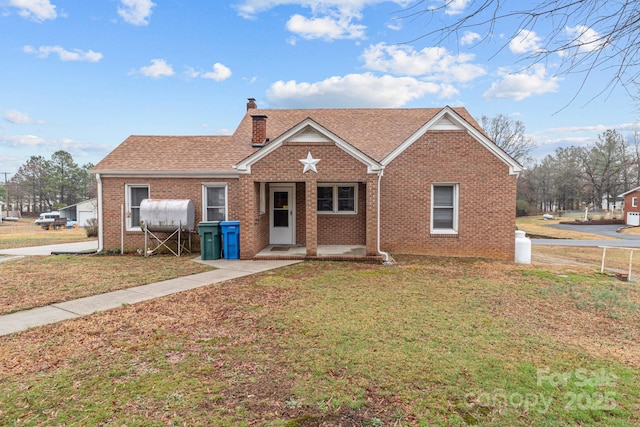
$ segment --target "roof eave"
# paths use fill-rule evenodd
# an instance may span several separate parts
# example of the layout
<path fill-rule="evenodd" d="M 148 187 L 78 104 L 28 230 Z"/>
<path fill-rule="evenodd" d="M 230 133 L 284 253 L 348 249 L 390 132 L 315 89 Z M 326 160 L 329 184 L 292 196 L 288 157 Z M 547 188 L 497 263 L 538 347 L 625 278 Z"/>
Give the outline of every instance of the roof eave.
<path fill-rule="evenodd" d="M 98 174 L 103 177 L 123 177 L 127 176 L 132 177 L 143 177 L 176 178 L 238 178 L 240 174 L 236 171 L 219 171 L 197 170 L 190 171 L 178 170 L 166 170 L 162 171 L 144 170 L 117 170 L 103 169 L 101 170 L 95 169 L 90 172 L 93 174 Z"/>

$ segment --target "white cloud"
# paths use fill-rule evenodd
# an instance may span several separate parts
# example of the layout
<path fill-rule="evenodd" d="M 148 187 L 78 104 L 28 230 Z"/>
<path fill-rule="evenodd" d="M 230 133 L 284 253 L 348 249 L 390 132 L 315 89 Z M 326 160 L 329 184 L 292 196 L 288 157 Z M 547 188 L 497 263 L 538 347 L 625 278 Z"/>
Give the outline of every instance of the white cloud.
<path fill-rule="evenodd" d="M 157 78 L 168 76 L 173 76 L 175 73 L 171 65 L 166 63 L 166 61 L 162 59 L 151 59 L 151 65 L 147 66 L 144 66 L 139 69 L 140 73 L 148 77 Z"/>
<path fill-rule="evenodd" d="M 400 19 L 393 19 L 385 26 L 389 29 L 393 31 L 398 31 L 402 30 L 403 26 L 403 21 Z"/>
<path fill-rule="evenodd" d="M 16 110 L 9 110 L 4 113 L 3 119 L 9 122 L 16 124 L 29 124 L 33 123 L 42 124 L 45 122 L 44 121 L 35 119 L 30 116 L 26 113 L 21 112 Z"/>
<path fill-rule="evenodd" d="M 340 17 L 338 18 L 327 16 L 320 18 L 306 18 L 301 15 L 297 14 L 291 17 L 286 25 L 287 29 L 293 33 L 298 35 L 304 39 L 323 39 L 327 40 L 342 39 L 364 39 L 366 26 L 351 23 L 352 17 Z"/>
<path fill-rule="evenodd" d="M 51 4 L 49 0 L 10 0 L 9 5 L 19 9 L 19 15 L 27 19 L 30 19 L 37 22 L 41 22 L 45 20 L 52 20 L 57 17 L 56 6 Z"/>
<path fill-rule="evenodd" d="M 470 31 L 466 31 L 463 35 L 460 41 L 461 45 L 464 46 L 472 45 L 473 44 L 481 39 L 481 35 L 477 33 Z"/>
<path fill-rule="evenodd" d="M 535 32 L 527 30 L 521 29 L 511 40 L 509 43 L 509 47 L 512 53 L 516 54 L 520 54 L 533 53 L 540 51 L 542 46 L 541 44 L 542 40 Z"/>
<path fill-rule="evenodd" d="M 279 81 L 271 85 L 266 94 L 267 99 L 272 106 L 285 106 L 289 108 L 304 107 L 399 107 L 428 94 L 443 96 L 458 93 L 455 89 L 448 85 L 441 85 L 431 82 L 426 82 L 410 77 L 376 76 L 371 73 L 351 74 L 344 76 L 336 76 L 314 83 L 290 81 Z"/>
<path fill-rule="evenodd" d="M 445 14 L 452 15 L 460 14 L 464 12 L 464 10 L 467 6 L 470 0 L 446 0 Z"/>
<path fill-rule="evenodd" d="M 324 13 L 330 9 L 343 11 L 349 13 L 355 11 L 359 11 L 366 7 L 390 1 L 401 6 L 407 6 L 414 0 L 243 0 L 236 2 L 236 8 L 240 16 L 249 19 L 253 19 L 258 14 L 265 11 L 279 6 L 294 5 L 309 8 L 315 13 Z M 465 2 L 469 0 L 461 0 Z"/>
<path fill-rule="evenodd" d="M 117 11 L 124 21 L 130 24 L 140 26 L 146 26 L 149 22 L 148 20 L 152 12 L 152 8 L 157 5 L 150 0 L 120 0 L 121 6 L 119 6 Z"/>
<path fill-rule="evenodd" d="M 640 131 L 640 122 L 628 122 L 626 123 L 622 123 L 611 125 L 598 124 L 586 126 L 571 126 L 545 129 L 544 132 L 551 133 L 587 133 L 596 134 L 605 132 L 607 130 L 614 129 L 621 132 L 623 131 L 634 132 Z"/>
<path fill-rule="evenodd" d="M 222 81 L 228 79 L 232 74 L 230 68 L 220 63 L 215 63 L 213 66 L 213 71 L 207 72 L 201 72 L 189 67 L 186 73 L 187 77 L 192 78 L 200 78 L 211 79 L 217 81 Z"/>
<path fill-rule="evenodd" d="M 74 61 L 97 62 L 103 58 L 103 54 L 92 50 L 84 51 L 77 49 L 71 51 L 67 50 L 60 46 L 41 46 L 37 48 L 27 45 L 23 47 L 23 51 L 29 54 L 33 54 L 40 58 L 46 58 L 51 54 L 56 54 L 61 61 Z"/>
<path fill-rule="evenodd" d="M 390 1 L 402 7 L 407 6 L 414 0 L 285 0 L 241 0 L 235 5 L 239 15 L 247 19 L 255 19 L 258 14 L 267 10 L 281 6 L 297 6 L 311 10 L 311 16 L 304 16 L 298 13 L 291 16 L 287 23 L 287 29 L 303 39 L 321 39 L 325 40 L 346 39 L 361 39 L 365 37 L 366 26 L 353 22 L 362 19 L 362 10 L 367 7 Z M 399 29 L 399 25 L 395 24 L 388 27 L 394 29 Z M 296 39 L 288 39 L 289 44 L 295 44 Z"/>
<path fill-rule="evenodd" d="M 588 53 L 602 48 L 606 44 L 604 40 L 602 40 L 600 35 L 597 31 L 585 26 L 579 25 L 574 27 L 566 27 L 565 32 L 573 39 L 568 43 L 573 46 L 577 46 L 577 51 L 580 53 Z M 561 51 L 561 56 L 567 52 Z"/>
<path fill-rule="evenodd" d="M 13 148 L 20 147 L 37 147 L 45 145 L 47 141 L 40 137 L 33 135 L 17 135 L 13 136 L 8 136 L 0 138 L 0 145 L 8 146 Z"/>
<path fill-rule="evenodd" d="M 437 80 L 447 82 L 467 82 L 486 74 L 484 67 L 470 62 L 476 57 L 472 54 L 463 54 L 453 55 L 444 48 L 438 47 L 430 47 L 417 51 L 412 47 L 404 45 L 388 45 L 384 43 L 368 46 L 362 56 L 365 67 L 371 70 L 386 72 L 398 75 L 421 76 L 430 80 Z"/>
<path fill-rule="evenodd" d="M 507 68 L 500 69 L 502 80 L 498 82 L 494 82 L 490 88 L 482 95 L 486 99 L 502 99 L 507 98 L 519 101 L 531 96 L 552 92 L 558 92 L 559 77 L 550 77 L 546 75 L 546 70 L 544 66 L 540 64 L 535 64 L 530 69 L 517 73 L 510 73 Z"/>
<path fill-rule="evenodd" d="M 221 81 L 225 80 L 230 77 L 232 73 L 230 69 L 224 65 L 220 63 L 215 63 L 213 66 L 213 71 L 205 73 L 202 76 L 203 78 L 210 79 L 217 81 Z"/>

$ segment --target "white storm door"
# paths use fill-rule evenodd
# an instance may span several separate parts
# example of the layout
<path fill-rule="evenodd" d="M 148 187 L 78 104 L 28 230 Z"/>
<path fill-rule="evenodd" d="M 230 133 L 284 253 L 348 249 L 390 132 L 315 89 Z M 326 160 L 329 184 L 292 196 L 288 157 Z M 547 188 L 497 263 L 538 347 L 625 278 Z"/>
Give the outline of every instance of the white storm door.
<path fill-rule="evenodd" d="M 291 185 L 270 186 L 270 232 L 269 243 L 273 245 L 276 244 L 291 245 L 295 243 L 295 187 Z"/>

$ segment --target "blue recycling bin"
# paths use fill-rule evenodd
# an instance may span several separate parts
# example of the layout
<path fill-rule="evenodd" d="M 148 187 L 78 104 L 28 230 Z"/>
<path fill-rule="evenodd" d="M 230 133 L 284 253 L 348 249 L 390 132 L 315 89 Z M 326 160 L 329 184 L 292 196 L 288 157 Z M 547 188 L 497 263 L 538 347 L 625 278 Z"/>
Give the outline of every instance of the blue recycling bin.
<path fill-rule="evenodd" d="M 240 250 L 239 249 L 240 243 L 239 239 L 240 225 L 240 221 L 221 221 L 220 225 L 223 243 L 223 255 L 225 259 L 239 259 Z"/>
<path fill-rule="evenodd" d="M 200 222 L 198 225 L 198 230 L 200 238 L 201 252 L 201 260 L 216 260 L 221 258 L 221 240 L 219 222 L 217 221 L 212 221 L 210 222 Z"/>

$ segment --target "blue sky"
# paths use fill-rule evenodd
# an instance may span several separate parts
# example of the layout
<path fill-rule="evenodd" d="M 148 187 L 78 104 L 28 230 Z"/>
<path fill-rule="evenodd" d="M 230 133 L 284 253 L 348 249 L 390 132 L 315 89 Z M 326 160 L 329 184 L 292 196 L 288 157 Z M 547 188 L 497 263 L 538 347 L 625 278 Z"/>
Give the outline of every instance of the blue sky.
<path fill-rule="evenodd" d="M 404 9 L 416 2 L 404 0 L 232 0 L 228 2 L 184 0 L 0 0 L 0 172 L 14 173 L 32 154 L 48 157 L 58 149 L 68 150 L 79 164 L 96 163 L 130 134 L 191 135 L 231 133 L 243 116 L 247 97 L 256 97 L 259 108 L 372 107 L 420 107 L 465 106 L 475 118 L 505 114 L 522 121 L 538 145 L 537 157 L 552 152 L 558 146 L 591 144 L 605 129 L 617 129 L 626 136 L 640 129 L 638 105 L 621 86 L 596 97 L 611 76 L 604 71 L 595 72 L 581 91 L 582 74 L 553 75 L 564 57 L 552 55 L 548 61 L 523 70 L 522 58 L 540 47 L 549 28 L 537 27 L 538 33 L 523 32 L 513 44 L 506 36 L 518 30 L 516 22 L 502 22 L 489 42 L 477 44 L 478 39 L 486 36 L 481 27 L 459 34 L 459 39 L 418 38 L 440 22 L 450 22 L 469 8 L 469 0 L 453 0 L 429 21 L 426 17 L 407 18 Z M 567 26 L 560 31 L 569 34 L 577 28 Z M 442 5 L 445 0 L 433 0 L 431 4 Z"/>

